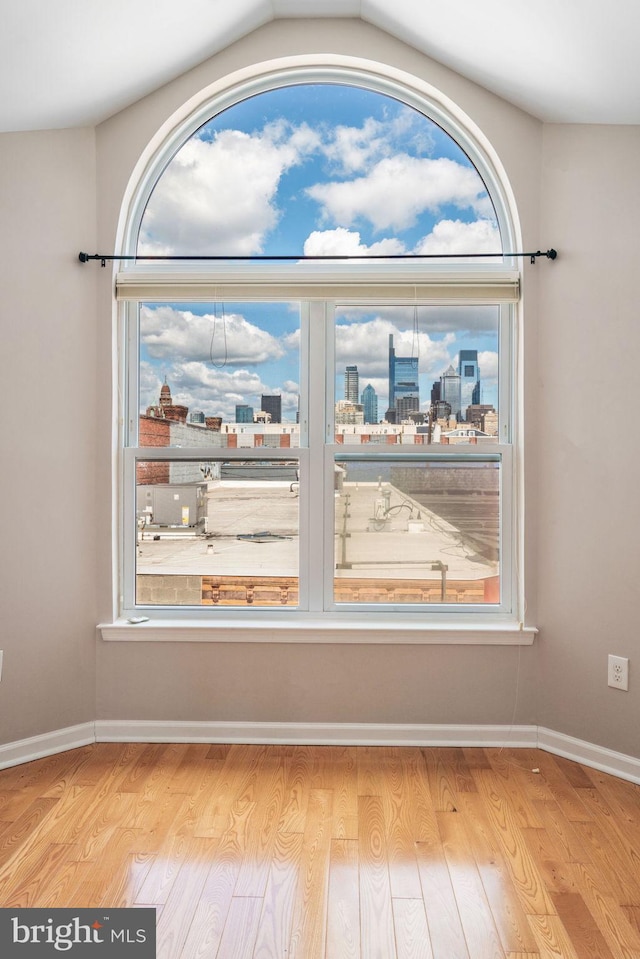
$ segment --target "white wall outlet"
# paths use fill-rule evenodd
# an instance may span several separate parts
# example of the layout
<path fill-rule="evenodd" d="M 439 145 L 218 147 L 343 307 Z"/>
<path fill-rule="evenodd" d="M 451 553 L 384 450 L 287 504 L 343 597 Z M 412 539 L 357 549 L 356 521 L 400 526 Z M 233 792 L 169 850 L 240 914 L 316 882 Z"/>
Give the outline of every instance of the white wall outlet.
<path fill-rule="evenodd" d="M 614 688 L 622 690 L 628 690 L 629 664 L 628 658 L 612 655 L 608 655 L 608 685 Z"/>

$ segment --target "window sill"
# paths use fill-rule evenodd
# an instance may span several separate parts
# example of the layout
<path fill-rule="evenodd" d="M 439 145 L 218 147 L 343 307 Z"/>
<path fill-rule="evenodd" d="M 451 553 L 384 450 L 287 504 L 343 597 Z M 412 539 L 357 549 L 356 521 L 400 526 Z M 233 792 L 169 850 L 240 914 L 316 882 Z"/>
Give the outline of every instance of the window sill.
<path fill-rule="evenodd" d="M 536 627 L 524 626 L 514 621 L 490 622 L 448 623 L 400 622 L 396 619 L 392 624 L 388 622 L 358 620 L 350 622 L 327 616 L 302 619 L 281 616 L 277 619 L 221 619 L 213 623 L 200 620 L 152 619 L 136 624 L 124 619 L 98 625 L 104 641 L 252 643 L 368 644 L 514 645 L 532 645 L 538 631 Z"/>

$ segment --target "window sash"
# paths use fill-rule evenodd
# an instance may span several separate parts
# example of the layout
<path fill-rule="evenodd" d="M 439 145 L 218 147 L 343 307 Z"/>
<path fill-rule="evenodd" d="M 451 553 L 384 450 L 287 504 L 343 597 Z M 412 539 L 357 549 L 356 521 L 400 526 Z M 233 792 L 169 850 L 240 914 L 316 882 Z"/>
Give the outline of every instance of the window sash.
<path fill-rule="evenodd" d="M 334 442 L 334 314 L 336 302 L 325 291 L 322 298 L 301 301 L 301 401 L 300 413 L 301 447 L 293 449 L 221 449 L 138 446 L 138 298 L 127 295 L 127 326 L 123 340 L 128 357 L 123 374 L 127 387 L 125 422 L 123 428 L 123 504 L 121 524 L 121 604 L 123 615 L 150 608 L 135 603 L 135 581 L 137 536 L 136 513 L 136 465 L 138 461 L 224 460 L 290 459 L 293 453 L 300 462 L 299 537 L 299 608 L 277 611 L 285 615 L 330 614 L 346 619 L 372 614 L 405 618 L 419 614 L 433 620 L 443 616 L 462 621 L 476 614 L 481 617 L 511 616 L 516 613 L 517 587 L 515 580 L 516 527 L 514 513 L 514 492 L 516 487 L 512 438 L 514 418 L 513 361 L 515 351 L 511 333 L 515 329 L 508 298 L 502 298 L 500 326 L 500 424 L 497 444 L 480 449 L 474 446 L 420 447 L 359 446 L 352 451 Z M 328 494 L 332 488 L 335 457 L 372 460 L 464 462 L 493 459 L 500 462 L 499 514 L 500 603 L 483 605 L 402 605 L 336 604 L 334 600 L 334 553 L 335 533 L 334 498 Z M 391 284 L 381 284 L 382 296 L 374 295 L 367 286 L 367 297 L 353 298 L 359 304 L 388 302 L 433 303 L 433 298 L 416 296 L 413 286 L 401 285 L 402 301 Z M 181 618 L 208 616 L 214 623 L 216 610 L 188 607 L 153 607 L 153 618 L 167 618 L 179 612 Z M 269 617 L 273 610 L 235 608 L 232 613 L 240 618 Z M 273 290 L 273 299 L 300 299 L 300 286 L 290 296 L 278 284 Z M 247 286 L 233 285 L 233 299 L 249 299 Z M 255 300 L 268 300 L 263 284 L 252 289 Z M 158 301 L 170 299 L 167 288 L 154 288 Z M 191 300 L 206 299 L 202 290 L 192 291 Z M 221 287 L 214 287 L 211 298 L 223 299 Z M 495 296 L 479 302 L 497 302 Z M 451 292 L 457 286 L 452 275 Z"/>
<path fill-rule="evenodd" d="M 476 613 L 482 616 L 513 614 L 516 600 L 514 573 L 513 474 L 513 451 L 510 445 L 496 445 L 484 452 L 456 447 L 439 450 L 432 447 L 378 449 L 366 447 L 357 447 L 346 453 L 344 446 L 327 444 L 324 448 L 324 466 L 325 488 L 330 490 L 333 485 L 334 464 L 336 460 L 407 463 L 421 464 L 431 462 L 466 464 L 470 462 L 495 462 L 500 464 L 499 513 L 499 537 L 498 542 L 500 586 L 500 602 L 496 604 L 395 604 L 337 603 L 334 599 L 335 518 L 333 497 L 325 496 L 322 541 L 324 545 L 324 556 L 314 550 L 311 560 L 314 565 L 312 576 L 322 581 L 324 593 L 322 605 L 317 607 L 318 611 L 346 613 L 372 612 L 397 614 L 402 617 L 417 610 L 426 616 L 448 615 Z"/>
<path fill-rule="evenodd" d="M 513 568 L 512 483 L 510 479 L 512 467 L 512 450 L 510 446 L 495 446 L 486 452 L 441 450 L 372 448 L 363 447 L 347 452 L 340 444 L 326 444 L 319 453 L 324 463 L 319 477 L 311 465 L 314 459 L 312 449 L 295 449 L 295 459 L 300 463 L 299 512 L 299 611 L 312 613 L 335 612 L 342 614 L 365 612 L 406 614 L 420 610 L 426 614 L 511 613 L 514 593 Z M 327 492 L 333 489 L 335 459 L 400 464 L 495 462 L 500 464 L 499 517 L 499 537 L 498 541 L 501 595 L 499 604 L 412 604 L 338 603 L 334 601 L 335 551 L 335 532 L 334 498 Z M 124 557 L 123 608 L 126 612 L 152 608 L 155 616 L 158 608 L 136 603 L 136 558 L 137 540 L 136 501 L 136 465 L 141 462 L 164 462 L 168 463 L 214 461 L 290 460 L 292 451 L 285 449 L 227 449 L 222 456 L 215 447 L 208 456 L 204 448 L 161 448 L 147 447 L 124 449 L 124 484 L 123 537 Z M 316 489 L 324 492 L 322 506 L 319 510 Z M 180 607 L 180 615 L 184 616 L 192 607 Z M 239 610 L 246 615 L 251 610 Z"/>

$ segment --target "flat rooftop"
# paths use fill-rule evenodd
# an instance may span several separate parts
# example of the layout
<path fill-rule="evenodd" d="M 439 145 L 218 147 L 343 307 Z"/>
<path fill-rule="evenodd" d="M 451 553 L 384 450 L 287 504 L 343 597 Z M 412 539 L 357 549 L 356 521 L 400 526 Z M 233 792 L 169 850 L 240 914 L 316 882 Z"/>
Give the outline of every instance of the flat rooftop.
<path fill-rule="evenodd" d="M 299 500 L 296 486 L 292 489 L 289 483 L 224 481 L 209 484 L 207 496 L 207 532 L 198 534 L 192 529 L 176 527 L 146 527 L 138 542 L 137 573 L 142 575 L 271 576 L 294 577 L 298 575 L 298 530 Z M 441 580 L 441 564 L 447 567 L 447 578 L 457 580 L 484 579 L 498 575 L 498 564 L 477 553 L 462 531 L 388 483 L 386 499 L 377 483 L 346 483 L 336 495 L 335 555 L 337 577 L 416 580 Z"/>

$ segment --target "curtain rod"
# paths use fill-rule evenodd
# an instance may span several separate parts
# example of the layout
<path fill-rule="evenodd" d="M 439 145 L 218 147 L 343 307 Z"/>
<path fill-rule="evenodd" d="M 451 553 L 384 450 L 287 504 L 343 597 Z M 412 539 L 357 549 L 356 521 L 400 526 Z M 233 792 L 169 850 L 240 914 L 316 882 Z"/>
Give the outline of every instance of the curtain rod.
<path fill-rule="evenodd" d="M 223 255 L 110 255 L 79 253 L 78 258 L 80 262 L 85 263 L 91 260 L 101 260 L 101 266 L 105 267 L 107 261 L 129 261 L 133 260 L 156 261 L 222 261 L 226 262 L 241 261 L 301 261 L 370 260 L 408 260 L 507 257 L 530 257 L 530 262 L 534 265 L 538 257 L 545 257 L 552 260 L 557 259 L 557 252 L 554 248 L 544 251 L 513 253 L 472 253 L 432 254 L 382 254 L 361 256 L 348 254 L 324 255 L 249 255 L 245 256 Z"/>

